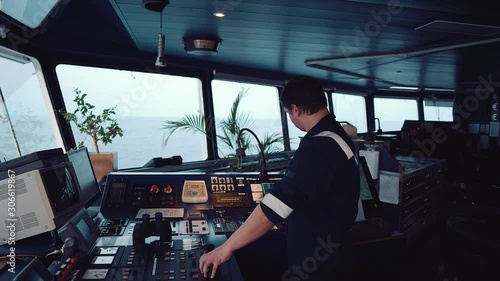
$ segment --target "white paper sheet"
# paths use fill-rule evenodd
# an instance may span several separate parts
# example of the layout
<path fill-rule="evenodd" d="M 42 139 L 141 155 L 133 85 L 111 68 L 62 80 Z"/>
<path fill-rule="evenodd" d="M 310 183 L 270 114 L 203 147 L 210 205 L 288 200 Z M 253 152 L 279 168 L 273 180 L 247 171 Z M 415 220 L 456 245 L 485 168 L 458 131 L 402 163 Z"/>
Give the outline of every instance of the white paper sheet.
<path fill-rule="evenodd" d="M 392 204 L 399 204 L 399 173 L 392 172 L 386 171 L 380 171 L 380 184 L 379 197 L 380 201 Z"/>
<path fill-rule="evenodd" d="M 361 156 L 365 157 L 371 175 L 374 180 L 378 179 L 379 169 L 379 156 L 380 152 L 379 151 L 361 150 L 359 152 L 359 156 Z"/>

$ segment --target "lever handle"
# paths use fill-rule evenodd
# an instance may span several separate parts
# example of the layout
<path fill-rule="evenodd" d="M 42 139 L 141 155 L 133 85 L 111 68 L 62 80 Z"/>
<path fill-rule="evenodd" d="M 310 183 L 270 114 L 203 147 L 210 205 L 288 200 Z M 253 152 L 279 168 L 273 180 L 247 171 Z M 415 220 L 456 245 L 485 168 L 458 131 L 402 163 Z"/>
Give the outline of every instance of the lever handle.
<path fill-rule="evenodd" d="M 171 242 L 172 240 L 172 229 L 169 221 L 167 220 L 163 220 L 162 213 L 157 212 L 155 215 L 156 222 L 156 229 L 155 234 L 160 236 L 160 243 Z"/>

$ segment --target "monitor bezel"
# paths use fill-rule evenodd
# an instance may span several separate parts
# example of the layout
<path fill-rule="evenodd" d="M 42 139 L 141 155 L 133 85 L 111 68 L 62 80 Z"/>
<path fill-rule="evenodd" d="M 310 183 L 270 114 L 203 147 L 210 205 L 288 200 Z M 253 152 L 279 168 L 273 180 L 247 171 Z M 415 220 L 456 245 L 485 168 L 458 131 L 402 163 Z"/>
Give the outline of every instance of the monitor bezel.
<path fill-rule="evenodd" d="M 78 177 L 78 173 L 74 164 L 72 160 L 71 162 L 72 155 L 77 155 L 81 153 L 86 155 L 88 162 L 90 165 L 92 172 L 93 177 L 95 182 L 95 186 L 97 187 L 97 192 L 87 199 L 84 203 L 85 207 L 89 207 L 101 194 L 99 183 L 95 175 L 94 166 L 93 168 L 91 160 L 87 147 L 82 147 L 80 148 L 75 150 L 67 151 L 68 161 L 73 164 L 73 168 L 76 176 L 77 181 L 79 182 L 79 186 L 80 190 L 79 191 L 81 197 L 82 195 L 82 187 L 79 181 Z M 81 152 L 85 150 L 85 153 Z"/>

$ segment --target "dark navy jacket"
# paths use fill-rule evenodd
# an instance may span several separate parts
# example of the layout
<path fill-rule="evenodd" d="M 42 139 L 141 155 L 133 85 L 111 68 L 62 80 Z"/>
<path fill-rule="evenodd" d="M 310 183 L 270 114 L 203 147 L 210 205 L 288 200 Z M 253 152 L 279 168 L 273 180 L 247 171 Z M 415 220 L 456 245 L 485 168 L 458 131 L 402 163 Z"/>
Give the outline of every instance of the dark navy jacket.
<path fill-rule="evenodd" d="M 330 278 L 344 268 L 343 262 L 349 258 L 350 240 L 350 230 L 356 218 L 359 195 L 359 170 L 355 156 L 349 158 L 339 144 L 330 137 L 315 135 L 326 131 L 335 133 L 342 138 L 354 153 L 354 145 L 334 116 L 330 114 L 321 119 L 303 138 L 283 178 L 261 202 L 261 208 L 268 219 L 275 223 L 279 223 L 286 219 L 288 260 L 289 270 L 283 274 L 282 280 L 335 280 Z"/>

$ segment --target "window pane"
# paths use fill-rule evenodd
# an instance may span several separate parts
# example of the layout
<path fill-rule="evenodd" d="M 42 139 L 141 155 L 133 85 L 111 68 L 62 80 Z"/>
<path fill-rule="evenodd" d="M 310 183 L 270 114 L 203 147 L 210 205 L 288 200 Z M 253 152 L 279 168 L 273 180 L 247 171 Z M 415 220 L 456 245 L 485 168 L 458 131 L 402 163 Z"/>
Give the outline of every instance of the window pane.
<path fill-rule="evenodd" d="M 334 112 L 337 121 L 346 121 L 353 125 L 357 128 L 357 133 L 362 133 L 367 132 L 367 126 L 366 109 L 365 98 L 361 96 L 351 95 L 336 93 L 332 93 L 332 97 Z"/>
<path fill-rule="evenodd" d="M 105 146 L 101 142 L 99 148 L 103 152 L 118 152 L 118 168 L 126 168 L 142 166 L 154 157 L 169 157 L 180 154 L 184 162 L 206 159 L 206 150 L 205 137 L 202 133 L 178 130 L 172 134 L 165 148 L 163 148 L 163 137 L 167 131 L 161 128 L 166 120 L 177 121 L 188 114 L 195 115 L 202 114 L 201 89 L 200 79 L 151 73 L 66 65 L 59 65 L 56 70 L 61 86 L 67 110 L 71 112 L 75 110 L 76 106 L 73 100 L 75 96 L 74 90 L 77 88 L 88 95 L 86 100 L 96 106 L 94 113 L 100 113 L 106 108 L 117 106 L 116 116 L 119 126 L 124 130 L 124 136 L 115 138 L 112 143 Z M 84 135 L 72 124 L 72 128 L 76 142 L 83 141 L 90 151 L 95 151 L 91 138 Z"/>
<path fill-rule="evenodd" d="M 426 121 L 453 121 L 453 101 L 446 102 L 442 101 L 430 100 L 424 100 L 424 116 Z"/>
<path fill-rule="evenodd" d="M 214 111 L 216 122 L 216 132 L 218 136 L 224 136 L 223 124 L 232 119 L 231 116 L 231 109 L 234 102 L 240 93 L 242 94 L 241 100 L 238 107 L 236 118 L 239 129 L 246 127 L 252 130 L 263 144 L 267 136 L 282 136 L 282 129 L 280 115 L 280 108 L 277 89 L 274 87 L 234 82 L 229 81 L 213 80 L 212 84 L 214 104 Z M 225 157 L 235 155 L 235 143 L 238 131 L 233 134 L 228 132 L 230 144 L 227 144 L 219 138 L 217 142 L 219 157 Z M 268 149 L 275 151 L 283 151 L 283 141 L 272 142 Z M 258 154 L 257 147 L 251 147 L 245 154 Z M 257 143 L 253 137 L 249 136 L 250 143 L 256 146 Z"/>
<path fill-rule="evenodd" d="M 50 149 L 58 147 L 54 133 L 59 131 L 53 130 L 51 121 L 53 117 L 49 117 L 46 100 L 42 92 L 37 70 L 32 62 L 23 63 L 16 62 L 0 57 L 0 68 L 3 72 L 0 76 L 0 155 L 1 162 L 18 157 L 19 153 L 25 155 L 36 151 Z"/>
<path fill-rule="evenodd" d="M 297 149 L 300 143 L 301 138 L 304 136 L 305 136 L 306 132 L 304 132 L 298 129 L 292 122 L 288 114 L 286 114 L 288 125 L 288 129 L 290 140 L 290 148 L 293 150 Z"/>
<path fill-rule="evenodd" d="M 405 120 L 418 120 L 418 113 L 417 102 L 416 100 L 404 99 L 378 98 L 374 98 L 374 103 L 375 117 L 380 119 L 380 126 L 383 131 L 400 131 L 403 124 Z M 375 126 L 375 129 L 378 129 L 378 126 Z"/>
<path fill-rule="evenodd" d="M 37 28 L 40 24 L 45 18 L 57 3 L 59 0 L 0 0 L 0 11 L 1 11 L 22 23 L 31 28 Z"/>

